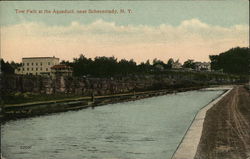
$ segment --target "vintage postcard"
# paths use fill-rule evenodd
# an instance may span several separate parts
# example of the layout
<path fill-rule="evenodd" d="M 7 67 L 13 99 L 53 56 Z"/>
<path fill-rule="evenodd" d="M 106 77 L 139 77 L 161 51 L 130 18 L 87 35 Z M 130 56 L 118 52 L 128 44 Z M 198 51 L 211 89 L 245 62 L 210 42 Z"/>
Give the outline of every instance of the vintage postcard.
<path fill-rule="evenodd" d="M 0 99 L 1 138 L 0 153 L 2 159 L 250 159 L 250 61 L 249 38 L 249 0 L 202 0 L 118 1 L 0 1 L 1 46 Z"/>

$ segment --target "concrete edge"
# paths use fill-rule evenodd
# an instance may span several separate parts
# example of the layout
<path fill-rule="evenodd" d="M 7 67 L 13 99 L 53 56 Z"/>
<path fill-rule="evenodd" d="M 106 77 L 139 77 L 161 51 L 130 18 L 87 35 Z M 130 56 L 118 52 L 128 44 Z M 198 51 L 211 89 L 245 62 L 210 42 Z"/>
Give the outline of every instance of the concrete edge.
<path fill-rule="evenodd" d="M 182 139 L 181 143 L 178 146 L 171 159 L 194 159 L 195 156 L 197 151 L 198 145 L 199 144 L 202 133 L 204 120 L 206 115 L 206 112 L 217 103 L 233 89 L 233 87 L 224 88 L 224 90 L 228 90 L 204 107 L 200 109 L 198 113 L 196 115 L 189 128 L 186 132 Z M 218 90 L 222 90 L 220 87 Z"/>

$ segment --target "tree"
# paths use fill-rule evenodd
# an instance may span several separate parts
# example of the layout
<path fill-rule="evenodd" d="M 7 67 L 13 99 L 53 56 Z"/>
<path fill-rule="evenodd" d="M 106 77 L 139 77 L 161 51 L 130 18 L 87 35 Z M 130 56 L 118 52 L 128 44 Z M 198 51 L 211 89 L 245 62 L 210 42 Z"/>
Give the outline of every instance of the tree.
<path fill-rule="evenodd" d="M 211 68 L 214 70 L 220 70 L 222 69 L 225 73 L 240 74 L 249 74 L 250 70 L 250 49 L 246 47 L 245 48 L 235 47 L 237 48 L 233 48 L 225 52 L 221 53 L 218 55 L 211 55 L 209 56 L 211 61 Z"/>
<path fill-rule="evenodd" d="M 1 68 L 1 72 L 5 74 L 14 74 L 15 68 L 17 68 L 17 66 L 21 65 L 13 62 L 10 62 L 12 63 L 6 62 L 2 59 L 1 60 L 1 65 L 0 63 Z"/>
<path fill-rule="evenodd" d="M 89 58 L 86 58 L 82 53 L 79 58 L 74 58 L 72 65 L 73 69 L 73 74 L 76 76 L 81 76 L 85 75 L 90 74 L 91 68 L 90 70 L 90 65 L 92 62 L 93 61 Z"/>
<path fill-rule="evenodd" d="M 166 67 L 167 69 L 171 69 L 173 64 L 174 64 L 174 62 L 173 58 L 170 58 L 167 63 Z"/>
<path fill-rule="evenodd" d="M 183 66 L 184 68 L 188 68 L 195 69 L 195 64 L 194 60 L 190 59 L 188 59 L 188 60 L 184 62 Z"/>
<path fill-rule="evenodd" d="M 211 55 L 209 56 L 211 63 L 211 69 L 214 70 L 219 70 L 220 68 L 218 61 L 218 55 Z"/>
<path fill-rule="evenodd" d="M 146 62 L 147 63 L 142 62 L 136 67 L 138 67 L 138 71 L 141 72 L 145 72 L 143 73 L 150 72 L 151 68 L 152 70 L 152 66 L 149 61 L 148 59 Z"/>
<path fill-rule="evenodd" d="M 72 68 L 72 62 L 67 61 L 63 60 L 59 63 L 61 64 L 68 65 L 66 66 L 71 66 Z"/>
<path fill-rule="evenodd" d="M 107 76 L 108 76 L 112 75 L 116 73 L 118 68 L 116 67 L 117 65 L 117 59 L 114 57 L 107 57 L 104 56 L 100 57 L 96 57 L 93 62 L 91 66 L 92 74 L 96 75 Z"/>

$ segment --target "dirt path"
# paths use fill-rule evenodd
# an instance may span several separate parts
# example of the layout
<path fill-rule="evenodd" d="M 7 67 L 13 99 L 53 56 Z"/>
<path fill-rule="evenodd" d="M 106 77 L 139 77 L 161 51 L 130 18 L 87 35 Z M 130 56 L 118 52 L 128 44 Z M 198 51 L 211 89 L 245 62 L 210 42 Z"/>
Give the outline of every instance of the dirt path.
<path fill-rule="evenodd" d="M 250 92 L 241 86 L 236 86 L 232 91 L 213 107 L 207 112 L 205 120 L 201 139 L 199 145 L 197 153 L 195 159 L 250 159 Z"/>

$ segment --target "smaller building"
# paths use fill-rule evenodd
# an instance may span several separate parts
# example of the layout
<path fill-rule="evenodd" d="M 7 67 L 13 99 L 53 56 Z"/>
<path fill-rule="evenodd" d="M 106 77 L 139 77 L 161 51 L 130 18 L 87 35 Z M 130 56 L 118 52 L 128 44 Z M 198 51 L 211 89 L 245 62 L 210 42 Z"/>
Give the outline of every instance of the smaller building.
<path fill-rule="evenodd" d="M 158 70 L 162 71 L 163 69 L 164 71 L 164 66 L 160 64 L 156 64 L 154 67 Z"/>
<path fill-rule="evenodd" d="M 182 67 L 182 65 L 178 60 L 176 61 L 172 64 L 172 69 L 181 69 Z"/>
<path fill-rule="evenodd" d="M 209 62 L 196 62 L 195 65 L 195 70 L 198 71 L 211 71 L 211 66 Z"/>
<path fill-rule="evenodd" d="M 71 67 L 63 64 L 58 64 L 60 65 L 55 65 L 51 67 L 51 73 L 52 77 L 61 76 L 72 76 L 72 74 L 73 72 Z"/>

